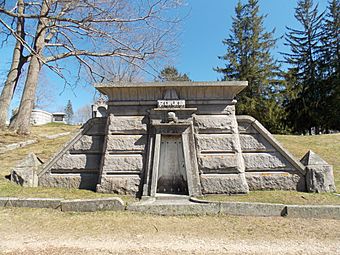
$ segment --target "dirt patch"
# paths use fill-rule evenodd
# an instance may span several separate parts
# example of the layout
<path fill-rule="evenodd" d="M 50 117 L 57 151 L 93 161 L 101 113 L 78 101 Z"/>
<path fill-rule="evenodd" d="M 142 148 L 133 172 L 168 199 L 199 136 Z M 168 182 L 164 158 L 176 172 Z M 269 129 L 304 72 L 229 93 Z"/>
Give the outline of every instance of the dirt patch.
<path fill-rule="evenodd" d="M 279 217 L 242 217 L 232 216 L 168 217 L 125 212 L 68 213 L 44 209 L 0 208 L 0 249 L 3 254 L 44 254 L 48 255 L 59 254 L 340 254 L 340 237 L 338 233 L 340 226 L 340 221 L 334 220 L 306 219 L 291 219 Z"/>

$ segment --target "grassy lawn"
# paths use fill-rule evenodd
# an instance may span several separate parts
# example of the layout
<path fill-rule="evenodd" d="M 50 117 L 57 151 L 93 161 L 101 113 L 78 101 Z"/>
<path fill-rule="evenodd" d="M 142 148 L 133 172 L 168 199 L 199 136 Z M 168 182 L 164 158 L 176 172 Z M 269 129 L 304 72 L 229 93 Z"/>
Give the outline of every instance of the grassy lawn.
<path fill-rule="evenodd" d="M 1 143 L 6 144 L 33 139 L 37 139 L 38 143 L 4 153 L 0 155 L 0 196 L 23 197 L 48 197 L 69 199 L 86 198 L 92 198 L 114 196 L 111 194 L 101 194 L 85 190 L 53 188 L 24 188 L 10 182 L 4 178 L 16 164 L 30 152 L 34 152 L 39 158 L 45 162 L 51 157 L 79 130 L 79 126 L 73 126 L 62 124 L 49 124 L 42 126 L 37 126 L 32 128 L 32 132 L 30 136 L 18 136 L 8 131 L 0 133 L 0 137 Z M 277 140 L 286 148 L 299 160 L 310 148 L 317 153 L 334 167 L 334 174 L 338 190 L 340 190 L 340 134 L 333 134 L 331 135 L 309 136 L 290 136 L 276 135 Z M 232 196 L 218 195 L 207 196 L 205 199 L 221 201 L 266 202 L 271 203 L 298 204 L 340 204 L 340 198 L 332 194 L 313 194 L 288 191 L 258 191 L 251 192 L 247 195 Z M 70 135 L 61 137 L 51 140 L 44 139 L 41 135 L 62 133 L 71 131 Z M 135 201 L 134 198 L 126 196 L 119 196 L 124 200 L 128 202 Z"/>
<path fill-rule="evenodd" d="M 313 136 L 299 136 L 275 135 L 275 138 L 290 152 L 298 159 L 300 160 L 305 154 L 308 150 L 311 150 L 318 154 L 326 161 L 333 166 L 335 182 L 338 192 L 340 191 L 340 133 L 336 134 L 332 134 Z"/>
<path fill-rule="evenodd" d="M 202 197 L 202 199 L 211 201 L 228 202 L 253 202 L 268 203 L 291 204 L 297 204 L 302 205 L 306 204 L 311 205 L 324 205 L 335 204 L 340 205 L 340 197 L 333 195 L 335 194 L 324 193 L 320 194 L 314 193 L 305 193 L 293 191 L 284 191 L 279 190 L 275 191 L 252 191 L 248 194 L 244 195 L 209 195 Z"/>

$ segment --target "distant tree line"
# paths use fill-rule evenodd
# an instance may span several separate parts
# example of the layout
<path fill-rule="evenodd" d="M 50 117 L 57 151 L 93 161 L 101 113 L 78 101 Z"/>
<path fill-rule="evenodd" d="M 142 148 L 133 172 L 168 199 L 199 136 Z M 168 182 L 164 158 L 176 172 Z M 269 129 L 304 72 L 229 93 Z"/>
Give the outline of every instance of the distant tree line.
<path fill-rule="evenodd" d="M 248 80 L 248 86 L 238 97 L 237 114 L 248 114 L 253 116 L 265 125 L 273 133 L 285 133 L 289 132 L 301 134 L 310 133 L 314 130 L 317 134 L 321 132 L 327 133 L 331 130 L 340 130 L 340 103 L 339 56 L 340 52 L 339 43 L 340 20 L 339 19 L 340 0 L 329 0 L 327 10 L 320 13 L 317 5 L 311 0 L 298 0 L 295 10 L 295 17 L 301 26 L 300 30 L 287 27 L 287 32 L 285 36 L 285 44 L 290 48 L 290 52 L 282 54 L 284 61 L 288 66 L 288 70 L 282 70 L 279 62 L 271 55 L 271 51 L 275 46 L 278 40 L 274 38 L 274 30 L 269 32 L 265 31 L 263 23 L 266 16 L 259 13 L 259 0 L 249 0 L 243 5 L 240 0 L 235 8 L 235 13 L 229 37 L 222 41 L 227 49 L 225 55 L 218 57 L 225 61 L 225 66 L 215 68 L 216 71 L 222 74 L 222 80 Z"/>

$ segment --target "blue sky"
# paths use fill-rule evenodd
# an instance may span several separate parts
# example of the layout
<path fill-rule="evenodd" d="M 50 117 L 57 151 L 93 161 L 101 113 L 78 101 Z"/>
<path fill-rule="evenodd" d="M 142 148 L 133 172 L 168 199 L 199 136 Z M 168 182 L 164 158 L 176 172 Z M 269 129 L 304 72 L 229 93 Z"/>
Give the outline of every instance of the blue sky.
<path fill-rule="evenodd" d="M 228 36 L 232 20 L 230 19 L 234 14 L 234 10 L 237 0 L 187 0 L 187 5 L 184 10 L 184 13 L 190 13 L 183 21 L 181 28 L 181 35 L 179 39 L 179 47 L 176 56 L 172 62 L 178 69 L 181 73 L 187 73 L 192 80 L 197 81 L 214 81 L 221 77 L 214 71 L 212 67 L 223 66 L 223 62 L 218 59 L 218 56 L 223 55 L 226 49 L 221 41 Z M 276 30 L 275 34 L 277 38 L 283 36 L 286 31 L 285 26 L 296 28 L 299 27 L 294 17 L 294 10 L 297 0 L 260 0 L 260 5 L 261 13 L 268 15 L 265 21 L 265 26 L 266 30 L 270 31 L 275 28 Z M 86 104 L 92 104 L 94 89 L 89 86 L 78 86 L 73 92 L 70 88 L 63 89 L 63 82 L 56 76 L 49 74 L 46 78 L 47 84 L 55 89 L 53 103 L 46 109 L 50 111 L 60 111 L 66 104 L 69 98 L 72 102 L 74 110 Z M 3 80 L 5 73 L 3 67 L 9 63 L 11 57 L 7 49 L 0 49 L 0 79 Z M 278 40 L 277 47 L 273 52 L 274 56 L 280 59 L 279 51 L 289 51 L 283 46 L 284 40 Z M 319 0 L 319 11 L 325 9 L 327 4 L 327 0 Z M 20 103 L 17 98 L 13 101 L 12 108 Z"/>

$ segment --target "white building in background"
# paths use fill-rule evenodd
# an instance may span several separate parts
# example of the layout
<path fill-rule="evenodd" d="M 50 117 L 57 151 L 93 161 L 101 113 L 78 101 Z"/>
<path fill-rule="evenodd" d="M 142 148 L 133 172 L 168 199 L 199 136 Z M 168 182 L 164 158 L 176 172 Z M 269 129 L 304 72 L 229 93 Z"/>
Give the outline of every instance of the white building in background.
<path fill-rule="evenodd" d="M 66 124 L 66 120 L 65 119 L 66 113 L 60 112 L 54 112 L 56 113 L 52 113 L 52 122 L 57 123 L 62 123 Z"/>
<path fill-rule="evenodd" d="M 49 113 L 49 112 L 37 109 L 33 109 L 32 111 L 31 118 L 31 124 L 34 125 L 42 125 L 53 122 L 58 123 L 66 123 L 65 118 L 66 113 L 59 112 L 53 113 Z"/>

